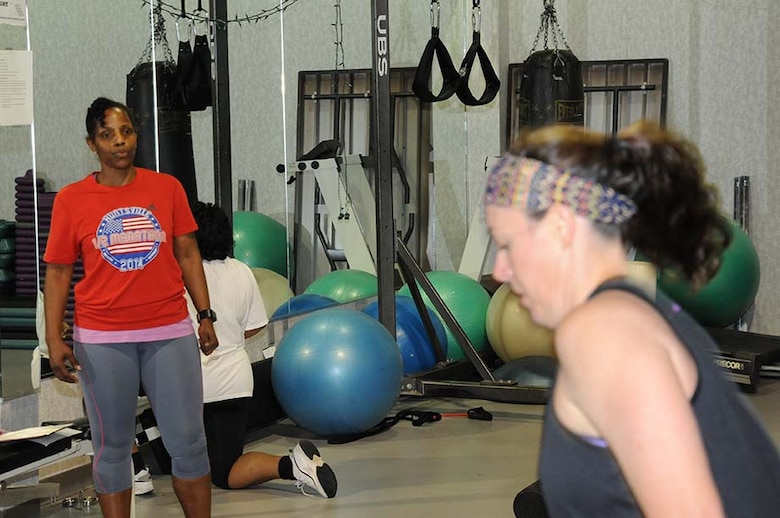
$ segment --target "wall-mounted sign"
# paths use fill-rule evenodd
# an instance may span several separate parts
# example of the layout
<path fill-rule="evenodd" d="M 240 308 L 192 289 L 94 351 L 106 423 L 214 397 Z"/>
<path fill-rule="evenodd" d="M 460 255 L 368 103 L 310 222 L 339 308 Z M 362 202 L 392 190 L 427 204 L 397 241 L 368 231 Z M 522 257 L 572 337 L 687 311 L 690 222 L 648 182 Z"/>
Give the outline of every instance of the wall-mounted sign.
<path fill-rule="evenodd" d="M 33 118 L 32 51 L 0 50 L 0 126 L 25 125 L 32 124 Z"/>
<path fill-rule="evenodd" d="M 21 26 L 26 26 L 26 0 L 0 0 L 0 24 L 5 24 Z"/>

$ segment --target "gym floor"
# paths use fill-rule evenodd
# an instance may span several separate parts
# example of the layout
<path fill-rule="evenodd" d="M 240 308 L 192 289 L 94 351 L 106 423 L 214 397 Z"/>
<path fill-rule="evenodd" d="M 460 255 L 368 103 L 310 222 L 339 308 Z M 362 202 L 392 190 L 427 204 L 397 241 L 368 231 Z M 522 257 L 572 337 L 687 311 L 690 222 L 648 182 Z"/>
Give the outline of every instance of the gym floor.
<path fill-rule="evenodd" d="M 398 402 L 395 410 L 415 409 L 454 413 L 481 406 L 494 415 L 492 422 L 471 420 L 462 417 L 444 417 L 440 422 L 414 427 L 410 421 L 401 421 L 388 431 L 344 445 L 330 445 L 324 440 L 314 439 L 325 460 L 333 466 L 339 481 L 338 495 L 333 499 L 303 496 L 291 482 L 280 481 L 241 491 L 213 490 L 213 517 L 302 516 L 324 518 L 412 518 L 436 516 L 460 517 L 481 516 L 511 517 L 515 493 L 536 479 L 536 466 L 544 407 L 540 406 L 506 404 L 467 399 L 403 399 Z M 155 492 L 148 496 L 136 497 L 136 518 L 183 517 L 171 487 L 169 475 L 154 475 Z M 780 445 L 780 379 L 763 378 L 757 393 L 745 395 L 763 419 L 776 444 Z M 265 429 L 267 435 L 247 445 L 246 449 L 284 455 L 305 434 L 286 420 Z M 47 518 L 72 518 L 86 514 L 100 515 L 98 507 L 81 510 L 45 504 L 40 515 Z"/>

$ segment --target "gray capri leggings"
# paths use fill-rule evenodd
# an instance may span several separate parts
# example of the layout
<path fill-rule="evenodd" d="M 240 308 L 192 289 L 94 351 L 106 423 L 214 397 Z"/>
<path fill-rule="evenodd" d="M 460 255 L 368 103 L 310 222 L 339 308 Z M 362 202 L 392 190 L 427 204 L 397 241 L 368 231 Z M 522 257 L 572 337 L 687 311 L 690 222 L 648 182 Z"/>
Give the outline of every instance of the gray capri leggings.
<path fill-rule="evenodd" d="M 94 451 L 93 476 L 96 491 L 100 493 L 122 492 L 132 486 L 131 448 L 135 434 L 135 416 L 140 380 L 143 385 L 153 410 L 164 444 L 172 459 L 172 475 L 178 478 L 191 479 L 207 475 L 210 469 L 203 423 L 202 380 L 198 345 L 194 335 L 170 340 L 108 344 L 75 343 L 74 351 L 82 370 L 79 375 L 89 420 Z"/>

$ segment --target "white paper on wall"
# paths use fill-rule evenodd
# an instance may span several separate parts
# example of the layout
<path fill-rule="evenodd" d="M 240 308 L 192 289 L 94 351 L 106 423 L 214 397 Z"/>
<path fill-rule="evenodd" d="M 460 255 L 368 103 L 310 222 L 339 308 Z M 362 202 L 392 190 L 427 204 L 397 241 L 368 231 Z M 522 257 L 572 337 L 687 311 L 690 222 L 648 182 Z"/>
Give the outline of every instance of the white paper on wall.
<path fill-rule="evenodd" d="M 33 120 L 32 57 L 32 51 L 2 50 L 0 54 L 0 126 L 25 125 L 31 125 Z"/>
<path fill-rule="evenodd" d="M 26 26 L 26 0 L 0 0 L 0 24 L 5 24 L 19 26 Z"/>

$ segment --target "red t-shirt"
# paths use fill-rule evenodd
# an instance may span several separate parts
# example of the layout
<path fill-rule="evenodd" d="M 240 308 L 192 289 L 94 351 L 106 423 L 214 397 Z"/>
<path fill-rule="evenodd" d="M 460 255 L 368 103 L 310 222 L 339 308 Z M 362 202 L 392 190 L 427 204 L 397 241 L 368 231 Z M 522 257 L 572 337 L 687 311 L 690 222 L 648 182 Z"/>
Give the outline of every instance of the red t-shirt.
<path fill-rule="evenodd" d="M 98 184 L 93 173 L 82 180 L 66 186 L 55 197 L 44 262 L 58 264 L 73 264 L 81 256 L 85 275 L 75 286 L 75 325 L 86 329 L 112 331 L 144 329 L 176 323 L 188 317 L 182 273 L 173 251 L 173 238 L 198 230 L 184 191 L 176 177 L 136 167 L 136 177 L 127 185 L 115 187 Z"/>

